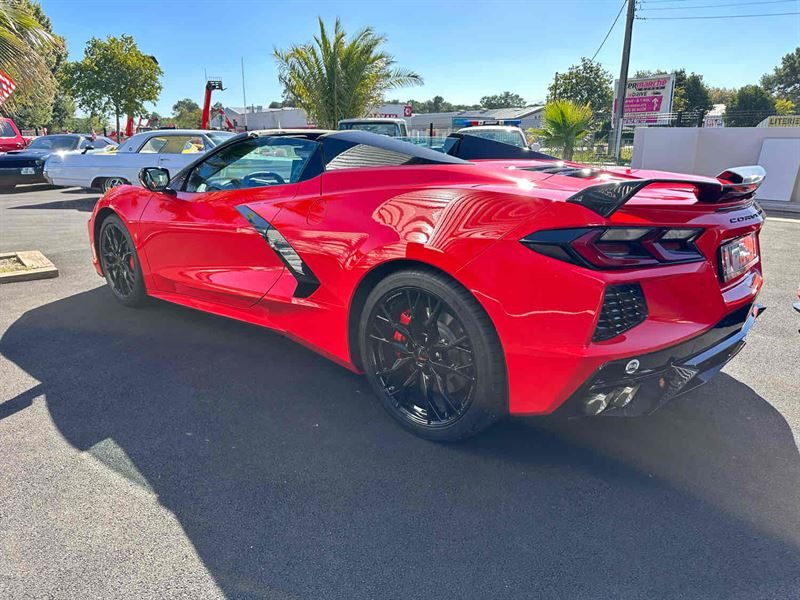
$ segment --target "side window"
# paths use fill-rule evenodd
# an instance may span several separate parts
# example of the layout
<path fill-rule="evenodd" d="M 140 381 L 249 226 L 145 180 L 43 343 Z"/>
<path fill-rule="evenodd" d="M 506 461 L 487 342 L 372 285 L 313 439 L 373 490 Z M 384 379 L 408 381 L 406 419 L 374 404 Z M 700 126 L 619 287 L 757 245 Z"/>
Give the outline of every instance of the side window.
<path fill-rule="evenodd" d="M 183 145 L 181 151 L 182 154 L 196 154 L 205 152 L 206 150 L 205 144 L 201 136 L 195 136 L 186 140 Z"/>
<path fill-rule="evenodd" d="M 4 120 L 0 120 L 0 137 L 17 137 L 15 132 L 8 121 Z"/>
<path fill-rule="evenodd" d="M 216 153 L 199 164 L 190 172 L 184 191 L 193 192 L 202 192 L 271 186 L 297 182 L 315 175 L 321 172 L 319 143 L 302 138 L 284 137 L 261 137 L 245 139 Z"/>
<path fill-rule="evenodd" d="M 146 141 L 139 151 L 141 153 L 157 153 L 161 151 L 161 149 L 165 147 L 166 143 L 166 138 L 162 137 L 153 137 Z"/>
<path fill-rule="evenodd" d="M 167 136 L 155 136 L 150 138 L 142 147 L 139 151 L 141 153 L 160 153 L 175 154 L 204 152 L 202 139 L 198 136 L 178 135 L 169 135 Z"/>

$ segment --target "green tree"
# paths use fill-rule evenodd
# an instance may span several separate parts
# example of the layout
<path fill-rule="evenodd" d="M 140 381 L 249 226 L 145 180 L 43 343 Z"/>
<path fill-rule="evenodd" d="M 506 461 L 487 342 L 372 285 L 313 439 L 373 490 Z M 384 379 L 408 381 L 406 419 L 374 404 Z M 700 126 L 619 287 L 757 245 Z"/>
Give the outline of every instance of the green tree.
<path fill-rule="evenodd" d="M 195 129 L 200 128 L 202 116 L 202 109 L 196 102 L 188 98 L 185 98 L 176 102 L 172 107 L 173 119 L 175 125 L 179 128 Z"/>
<path fill-rule="evenodd" d="M 684 105 L 684 110 L 693 112 L 702 113 L 709 111 L 712 107 L 710 92 L 708 88 L 704 83 L 702 75 L 692 73 L 684 79 L 681 91 L 681 95 Z"/>
<path fill-rule="evenodd" d="M 485 96 L 480 99 L 480 105 L 485 108 L 489 109 L 506 108 L 522 107 L 526 106 L 526 101 L 520 95 L 512 93 L 508 91 L 505 91 L 500 94 L 495 95 Z M 439 98 L 443 101 L 444 99 L 438 96 L 433 99 Z"/>
<path fill-rule="evenodd" d="M 579 64 L 573 65 L 564 73 L 557 73 L 548 89 L 547 103 L 557 100 L 568 100 L 578 105 L 588 104 L 591 108 L 595 123 L 601 123 L 610 120 L 613 95 L 613 77 L 611 73 L 603 68 L 601 64 L 584 57 Z"/>
<path fill-rule="evenodd" d="M 69 121 L 70 125 L 67 129 L 74 131 L 88 133 L 92 131 L 98 132 L 102 132 L 106 124 L 105 118 L 97 115 L 89 115 L 82 117 L 74 117 Z"/>
<path fill-rule="evenodd" d="M 562 155 L 565 160 L 571 160 L 575 146 L 589 134 L 589 129 L 593 119 L 593 112 L 589 103 L 581 105 L 569 100 L 553 100 L 546 105 L 543 111 L 541 128 L 529 130 L 530 133 L 541 140 L 544 146 L 552 148 L 558 148 L 562 150 Z"/>
<path fill-rule="evenodd" d="M 793 51 L 783 57 L 780 65 L 776 67 L 772 73 L 764 75 L 761 79 L 761 84 L 765 89 L 778 98 L 789 100 L 796 106 L 800 105 L 800 46 Z"/>
<path fill-rule="evenodd" d="M 74 99 L 68 94 L 62 92 L 56 94 L 53 105 L 51 118 L 48 127 L 48 131 L 52 133 L 65 130 L 70 130 L 87 132 L 91 130 L 83 130 L 76 128 L 75 117 L 75 111 L 76 107 Z"/>
<path fill-rule="evenodd" d="M 104 115 L 110 110 L 115 117 L 117 131 L 120 132 L 120 118 L 124 115 L 141 115 L 146 114 L 144 103 L 157 101 L 162 87 L 159 78 L 163 73 L 154 57 L 143 54 L 132 37 L 128 35 L 118 37 L 108 36 L 105 41 L 93 37 L 87 44 L 82 61 L 68 63 L 65 68 L 65 79 L 70 90 L 83 110 L 92 115 Z"/>
<path fill-rule="evenodd" d="M 420 101 L 411 99 L 404 102 L 411 105 L 413 114 L 423 114 L 435 112 L 453 112 L 471 110 L 477 110 L 483 108 L 480 104 L 454 104 L 447 101 L 442 96 L 436 96 L 430 100 Z M 389 103 L 402 103 L 398 100 L 394 100 Z"/>
<path fill-rule="evenodd" d="M 735 88 L 713 87 L 708 87 L 709 93 L 712 104 L 728 104 L 735 95 L 737 91 Z"/>
<path fill-rule="evenodd" d="M 386 37 L 375 33 L 372 28 L 366 27 L 348 39 L 338 17 L 331 37 L 320 17 L 319 22 L 319 34 L 315 36 L 313 41 L 293 46 L 286 50 L 275 49 L 273 55 L 279 68 L 279 78 L 288 96 L 295 98 L 311 119 L 321 127 L 335 128 L 340 119 L 363 116 L 369 106 L 379 104 L 386 91 L 402 87 L 421 84 L 423 79 L 413 71 L 397 68 L 393 57 L 381 49 L 386 41 Z"/>
<path fill-rule="evenodd" d="M 726 125 L 736 127 L 753 127 L 765 118 L 775 113 L 775 102 L 765 89 L 757 85 L 746 85 L 738 90 L 731 102 L 726 107 Z"/>
<path fill-rule="evenodd" d="M 795 113 L 796 105 L 790 100 L 782 98 L 775 101 L 775 106 L 776 114 L 781 115 L 791 115 Z"/>
<path fill-rule="evenodd" d="M 5 71 L 18 83 L 18 89 L 7 101 L 5 109 L 14 116 L 18 126 L 25 128 L 41 128 L 47 126 L 50 122 L 55 101 L 59 93 L 59 73 L 67 56 L 66 44 L 63 38 L 54 34 L 51 22 L 38 3 L 31 0 L 0 0 L 0 16 L 6 10 L 19 11 L 35 20 L 47 35 L 51 43 L 33 45 L 32 49 L 37 57 L 28 63 L 15 61 Z M 19 85 L 32 76 L 36 78 L 35 85 Z M 0 38 L 0 45 L 5 41 Z"/>

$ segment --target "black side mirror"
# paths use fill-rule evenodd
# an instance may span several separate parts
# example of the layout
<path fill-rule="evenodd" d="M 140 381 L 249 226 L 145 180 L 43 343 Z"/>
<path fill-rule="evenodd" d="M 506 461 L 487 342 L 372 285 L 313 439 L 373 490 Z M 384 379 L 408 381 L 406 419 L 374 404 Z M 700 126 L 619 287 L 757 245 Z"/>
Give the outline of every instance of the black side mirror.
<path fill-rule="evenodd" d="M 154 192 L 172 191 L 167 187 L 170 181 L 170 175 L 168 170 L 160 167 L 144 167 L 139 174 L 139 180 L 142 186 Z"/>
<path fill-rule="evenodd" d="M 93 150 L 95 149 L 94 146 L 88 145 L 83 149 L 82 154 L 86 154 L 89 150 Z"/>

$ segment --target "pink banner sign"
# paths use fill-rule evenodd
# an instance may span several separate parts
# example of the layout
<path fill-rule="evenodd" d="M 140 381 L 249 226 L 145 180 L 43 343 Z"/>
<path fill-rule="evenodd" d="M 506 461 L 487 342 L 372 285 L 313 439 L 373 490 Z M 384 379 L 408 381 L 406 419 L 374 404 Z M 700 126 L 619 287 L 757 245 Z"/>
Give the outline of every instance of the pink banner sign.
<path fill-rule="evenodd" d="M 625 98 L 624 113 L 640 113 L 659 112 L 663 101 L 663 96 L 639 96 L 637 97 L 629 97 Z"/>

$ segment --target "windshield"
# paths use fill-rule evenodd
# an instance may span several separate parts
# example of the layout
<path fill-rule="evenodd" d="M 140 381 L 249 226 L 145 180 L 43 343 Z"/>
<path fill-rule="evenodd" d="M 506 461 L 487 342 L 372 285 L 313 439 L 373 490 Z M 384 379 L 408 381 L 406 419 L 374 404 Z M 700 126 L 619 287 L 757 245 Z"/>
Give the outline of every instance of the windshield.
<path fill-rule="evenodd" d="M 15 137 L 18 136 L 8 121 L 0 118 L 0 137 Z"/>
<path fill-rule="evenodd" d="M 78 138 L 73 136 L 59 135 L 47 136 L 37 138 L 32 141 L 28 147 L 30 149 L 40 149 L 58 151 L 75 149 L 77 146 Z"/>
<path fill-rule="evenodd" d="M 523 148 L 527 147 L 526 141 L 521 131 L 517 129 L 467 129 L 459 132 L 464 134 L 483 138 L 512 145 Z"/>
<path fill-rule="evenodd" d="M 360 130 L 393 137 L 401 134 L 398 123 L 363 122 L 351 122 L 349 123 L 340 123 L 339 128 L 341 130 Z"/>
<path fill-rule="evenodd" d="M 220 131 L 216 132 L 209 132 L 205 135 L 212 141 L 215 146 L 220 144 L 226 141 L 236 134 L 232 132 L 227 132 Z"/>

